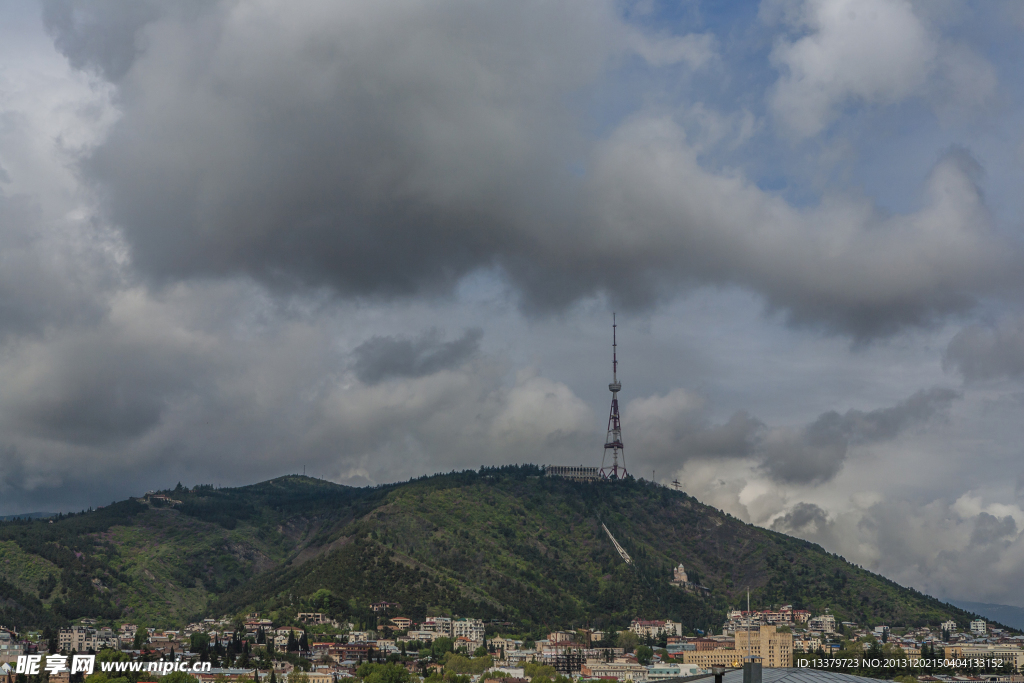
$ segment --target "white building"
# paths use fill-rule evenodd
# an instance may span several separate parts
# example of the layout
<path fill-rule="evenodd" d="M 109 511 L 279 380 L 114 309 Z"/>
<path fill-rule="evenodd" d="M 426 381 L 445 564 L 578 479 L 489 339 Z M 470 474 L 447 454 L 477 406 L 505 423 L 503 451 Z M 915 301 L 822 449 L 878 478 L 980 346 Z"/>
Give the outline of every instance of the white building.
<path fill-rule="evenodd" d="M 829 614 L 819 615 L 808 620 L 808 628 L 812 631 L 817 631 L 825 633 L 835 633 L 835 619 L 833 615 Z"/>
<path fill-rule="evenodd" d="M 98 634 L 96 630 L 85 626 L 74 626 L 70 628 L 60 629 L 58 633 L 58 647 L 61 651 L 68 652 L 75 651 L 80 653 L 90 650 L 97 651 L 105 647 L 110 647 L 116 649 L 120 648 L 120 640 L 108 629 L 104 629 L 104 633 Z"/>
<path fill-rule="evenodd" d="M 972 634 L 977 635 L 984 636 L 987 632 L 987 624 L 985 620 L 979 619 L 970 622 L 970 630 Z"/>
<path fill-rule="evenodd" d="M 479 619 L 466 618 L 462 618 L 451 622 L 452 634 L 454 638 L 464 637 L 472 641 L 482 641 L 484 638 L 485 629 L 483 621 Z"/>
<path fill-rule="evenodd" d="M 940 629 L 952 633 L 956 632 L 957 628 L 956 622 L 952 620 L 948 620 L 940 625 Z"/>
<path fill-rule="evenodd" d="M 439 616 L 427 616 L 421 626 L 421 630 L 427 630 L 435 632 L 440 636 L 453 637 L 453 622 L 451 618 Z"/>
<path fill-rule="evenodd" d="M 628 663 L 607 663 L 600 661 L 588 661 L 582 668 L 582 675 L 590 677 L 603 677 L 614 678 L 620 681 L 632 680 L 636 683 L 642 683 L 648 680 L 648 669 L 644 665 Z"/>
<path fill-rule="evenodd" d="M 659 663 L 647 666 L 648 671 L 647 680 L 663 680 L 673 678 L 698 675 L 706 672 L 695 664 L 681 663 Z"/>
<path fill-rule="evenodd" d="M 661 636 L 682 636 L 682 624 L 679 622 L 656 620 L 646 620 L 634 619 L 631 623 L 629 630 L 633 632 L 640 638 L 657 638 Z"/>

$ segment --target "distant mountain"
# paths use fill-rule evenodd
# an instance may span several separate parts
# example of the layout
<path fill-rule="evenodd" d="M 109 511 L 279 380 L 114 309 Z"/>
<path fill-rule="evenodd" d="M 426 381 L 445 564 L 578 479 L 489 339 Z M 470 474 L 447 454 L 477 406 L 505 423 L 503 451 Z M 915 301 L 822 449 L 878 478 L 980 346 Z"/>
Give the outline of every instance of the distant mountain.
<path fill-rule="evenodd" d="M 299 611 L 317 611 L 370 625 L 377 619 L 368 605 L 383 600 L 400 603 L 403 615 L 417 620 L 429 612 L 454 613 L 507 622 L 521 631 L 570 626 L 625 627 L 634 616 L 673 618 L 691 629 L 719 629 L 728 608 L 742 604 L 748 586 L 754 608 L 788 603 L 819 613 L 829 608 L 838 620 L 868 625 L 932 625 L 951 618 L 966 627 L 972 614 L 852 565 L 812 543 L 746 524 L 679 491 L 642 481 L 580 483 L 544 475 L 536 466 L 526 465 L 438 475 L 387 486 L 354 488 L 294 475 L 240 488 L 179 488 L 80 514 L 0 523 L 0 623 L 23 626 L 62 623 L 81 616 L 130 620 L 152 626 L 179 624 L 196 617 L 262 611 L 284 621 Z M 682 561 L 692 580 L 710 587 L 710 597 L 699 597 L 669 585 L 673 567 Z M 620 557 L 601 525 L 605 525 L 633 559 L 629 565 Z"/>
<path fill-rule="evenodd" d="M 1019 630 L 1024 630 L 1024 608 L 1008 605 L 972 602 L 960 600 L 949 601 L 958 607 L 977 614 L 990 621 L 998 622 Z"/>

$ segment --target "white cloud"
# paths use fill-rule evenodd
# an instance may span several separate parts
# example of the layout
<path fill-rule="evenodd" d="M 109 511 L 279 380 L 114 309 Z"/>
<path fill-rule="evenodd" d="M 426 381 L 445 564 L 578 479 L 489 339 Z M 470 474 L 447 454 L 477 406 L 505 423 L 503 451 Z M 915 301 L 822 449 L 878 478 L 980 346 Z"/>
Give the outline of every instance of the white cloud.
<path fill-rule="evenodd" d="M 991 65 L 964 45 L 946 43 L 915 14 L 913 5 L 907 0 L 805 0 L 787 8 L 783 15 L 798 38 L 777 40 L 771 54 L 771 61 L 782 73 L 769 100 L 773 111 L 793 134 L 801 138 L 817 135 L 837 117 L 842 108 L 851 105 L 890 105 L 912 97 L 934 94 L 937 107 L 981 102 L 990 97 L 995 89 L 995 75 Z M 774 13 L 767 9 L 763 14 L 769 18 Z"/>

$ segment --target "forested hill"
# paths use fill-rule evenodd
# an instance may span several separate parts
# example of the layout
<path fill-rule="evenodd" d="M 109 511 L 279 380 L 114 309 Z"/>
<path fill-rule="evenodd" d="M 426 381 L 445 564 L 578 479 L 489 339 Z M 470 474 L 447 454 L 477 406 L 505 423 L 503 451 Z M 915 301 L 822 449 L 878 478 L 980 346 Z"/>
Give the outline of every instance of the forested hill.
<path fill-rule="evenodd" d="M 729 606 L 739 606 L 748 586 L 754 608 L 788 603 L 817 613 L 829 607 L 836 618 L 870 626 L 936 624 L 950 618 L 965 627 L 972 614 L 858 568 L 814 544 L 746 524 L 681 492 L 643 481 L 580 483 L 544 476 L 539 468 L 528 465 L 437 475 L 399 484 L 368 488 L 347 487 L 295 475 L 240 488 L 180 487 L 151 496 L 76 515 L 0 523 L 0 623 L 26 627 L 62 623 L 81 616 L 129 620 L 155 626 L 179 624 L 198 617 L 255 611 L 276 612 L 280 620 L 299 611 L 320 611 L 370 624 L 369 603 L 384 600 L 401 603 L 403 615 L 415 619 L 433 611 L 507 621 L 522 630 L 569 626 L 624 627 L 635 616 L 679 619 L 690 629 L 719 627 Z M 669 585 L 672 568 L 682 561 L 693 579 L 712 589 L 709 597 L 699 597 Z M 603 522 L 635 561 L 625 564 L 601 527 Z"/>

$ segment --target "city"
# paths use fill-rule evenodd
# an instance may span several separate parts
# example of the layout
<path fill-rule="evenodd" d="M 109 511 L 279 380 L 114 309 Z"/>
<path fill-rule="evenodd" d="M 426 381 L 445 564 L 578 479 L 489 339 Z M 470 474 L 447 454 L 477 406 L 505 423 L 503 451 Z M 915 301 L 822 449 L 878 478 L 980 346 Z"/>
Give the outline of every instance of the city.
<path fill-rule="evenodd" d="M 587 629 L 553 631 L 537 640 L 504 634 L 502 626 L 471 617 L 429 616 L 419 623 L 399 615 L 401 604 L 384 601 L 369 606 L 380 616 L 374 629 L 359 629 L 360 624 L 339 622 L 320 612 L 300 612 L 280 623 L 254 612 L 242 618 L 209 618 L 177 630 L 159 630 L 132 623 L 101 627 L 94 619 L 80 619 L 76 625 L 53 632 L 20 633 L 0 627 L 0 671 L 10 683 L 30 680 L 14 671 L 19 658 L 35 654 L 96 654 L 98 661 L 210 662 L 210 670 L 191 674 L 202 683 L 229 681 L 277 681 L 284 683 L 332 683 L 349 678 L 367 679 L 382 666 L 404 671 L 400 679 L 450 682 L 545 683 L 556 680 L 644 682 L 704 676 L 717 667 L 736 668 L 753 659 L 766 668 L 793 668 L 794 660 L 808 657 L 870 655 L 914 661 L 926 657 L 1003 660 L 1005 665 L 983 675 L 919 674 L 918 680 L 1019 682 L 1024 658 L 1024 635 L 989 626 L 984 620 L 974 620 L 962 629 L 954 620 L 921 629 L 878 626 L 868 630 L 850 622 L 837 622 L 829 612 L 817 615 L 788 605 L 757 611 L 731 610 L 719 634 L 685 634 L 683 624 L 667 620 L 634 619 L 626 630 L 605 632 Z M 73 683 L 83 677 L 65 670 L 47 674 L 48 683 Z M 89 677 L 91 683 L 106 679 Z"/>

